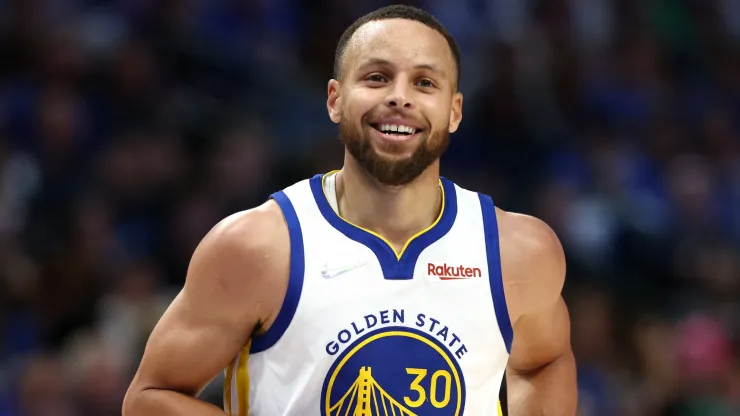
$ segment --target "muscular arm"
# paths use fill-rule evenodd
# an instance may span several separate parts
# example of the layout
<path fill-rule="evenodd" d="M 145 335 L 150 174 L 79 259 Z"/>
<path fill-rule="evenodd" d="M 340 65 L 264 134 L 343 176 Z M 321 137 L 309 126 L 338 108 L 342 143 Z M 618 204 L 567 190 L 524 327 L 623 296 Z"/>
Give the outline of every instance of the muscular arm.
<path fill-rule="evenodd" d="M 282 217 L 275 203 L 271 202 L 262 207 L 227 218 L 214 228 L 203 240 L 193 255 L 184 287 L 162 317 L 150 337 L 141 363 L 124 400 L 123 416 L 171 415 L 186 416 L 221 416 L 225 414 L 220 408 L 196 399 L 201 390 L 232 361 L 245 345 L 258 323 L 265 323 L 274 318 L 276 299 L 281 302 L 287 282 L 289 248 L 287 229 L 282 222 Z M 286 279 L 275 278 L 285 274 Z"/>
<path fill-rule="evenodd" d="M 502 265 L 504 269 L 505 289 L 514 331 L 514 337 L 507 373 L 507 381 L 509 396 L 509 408 L 511 416 L 575 416 L 577 406 L 577 392 L 575 363 L 570 342 L 570 322 L 567 308 L 561 296 L 565 275 L 565 262 L 562 248 L 557 238 L 548 226 L 535 218 L 512 214 L 502 214 L 511 217 L 501 221 L 501 232 L 508 237 L 502 240 Z"/>

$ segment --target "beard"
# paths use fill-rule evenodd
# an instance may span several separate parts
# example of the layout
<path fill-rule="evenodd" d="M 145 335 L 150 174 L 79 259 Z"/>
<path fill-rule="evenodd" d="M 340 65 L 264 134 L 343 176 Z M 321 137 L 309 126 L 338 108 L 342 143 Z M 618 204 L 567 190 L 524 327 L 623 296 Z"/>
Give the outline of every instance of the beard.
<path fill-rule="evenodd" d="M 400 186 L 408 184 L 419 176 L 446 151 L 450 141 L 450 134 L 447 128 L 436 132 L 430 131 L 426 137 L 422 138 L 418 146 L 411 155 L 403 158 L 389 158 L 378 153 L 373 146 L 372 139 L 366 136 L 361 127 L 354 127 L 341 120 L 339 124 L 340 140 L 352 156 L 366 173 L 385 186 Z"/>

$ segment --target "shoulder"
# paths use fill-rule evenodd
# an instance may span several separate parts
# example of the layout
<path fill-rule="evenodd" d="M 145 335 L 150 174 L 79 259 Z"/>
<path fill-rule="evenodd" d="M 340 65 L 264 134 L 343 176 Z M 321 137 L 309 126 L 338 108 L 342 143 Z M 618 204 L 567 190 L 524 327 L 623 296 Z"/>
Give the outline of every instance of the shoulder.
<path fill-rule="evenodd" d="M 543 221 L 533 216 L 509 212 L 497 209 L 496 213 L 499 230 L 500 250 L 503 278 L 509 309 L 513 319 L 528 312 L 528 308 L 536 308 L 542 305 L 549 305 L 559 300 L 565 279 L 566 265 L 563 248 L 557 236 L 550 226 Z"/>
<path fill-rule="evenodd" d="M 255 208 L 233 214 L 223 219 L 210 230 L 200 243 L 194 254 L 194 258 L 199 255 L 216 256 L 222 259 L 238 261 L 242 263 L 262 263 L 265 259 L 265 254 L 278 250 L 286 246 L 288 234 L 281 210 L 275 201 L 271 200 Z"/>
<path fill-rule="evenodd" d="M 279 308 L 279 302 L 287 284 L 290 265 L 290 246 L 288 229 L 279 206 L 275 201 L 271 200 L 255 208 L 230 215 L 214 226 L 201 241 L 193 254 L 188 270 L 185 287 L 191 291 L 202 291 L 201 295 L 210 294 L 209 299 L 223 300 L 234 299 L 238 304 L 252 300 L 268 306 L 259 315 L 271 314 L 274 309 Z"/>
<path fill-rule="evenodd" d="M 550 226 L 543 221 L 533 216 L 505 211 L 497 208 L 496 213 L 501 244 L 516 252 L 513 260 L 518 261 L 523 264 L 536 260 L 540 263 L 544 261 L 547 266 L 564 267 L 564 254 L 562 246 L 557 236 Z"/>

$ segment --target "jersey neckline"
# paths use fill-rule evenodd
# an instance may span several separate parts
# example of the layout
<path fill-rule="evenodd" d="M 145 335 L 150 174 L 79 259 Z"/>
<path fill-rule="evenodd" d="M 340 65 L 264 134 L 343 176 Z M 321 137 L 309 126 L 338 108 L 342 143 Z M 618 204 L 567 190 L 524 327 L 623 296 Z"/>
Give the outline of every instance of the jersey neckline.
<path fill-rule="evenodd" d="M 327 176 L 338 172 L 333 171 L 323 174 L 318 174 L 310 179 L 310 186 L 316 203 L 322 215 L 330 225 L 349 238 L 367 247 L 373 251 L 381 266 L 385 279 L 396 280 L 403 280 L 412 279 L 415 266 L 421 252 L 447 234 L 454 223 L 457 213 L 457 200 L 455 186 L 452 182 L 443 177 L 439 179 L 443 199 L 442 208 L 439 216 L 433 224 L 411 237 L 400 252 L 396 251 L 390 243 L 382 236 L 370 230 L 358 226 L 346 220 L 337 214 L 330 204 L 324 189 L 324 181 Z"/>

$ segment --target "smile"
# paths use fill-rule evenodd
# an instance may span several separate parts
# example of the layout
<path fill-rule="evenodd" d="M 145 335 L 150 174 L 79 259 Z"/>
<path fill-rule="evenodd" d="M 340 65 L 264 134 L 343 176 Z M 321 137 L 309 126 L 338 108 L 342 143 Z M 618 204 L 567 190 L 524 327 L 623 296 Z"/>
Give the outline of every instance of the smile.
<path fill-rule="evenodd" d="M 418 135 L 423 130 L 408 126 L 399 124 L 370 124 L 373 129 L 380 133 L 381 136 L 386 139 L 396 141 L 401 141 L 408 140 Z"/>

